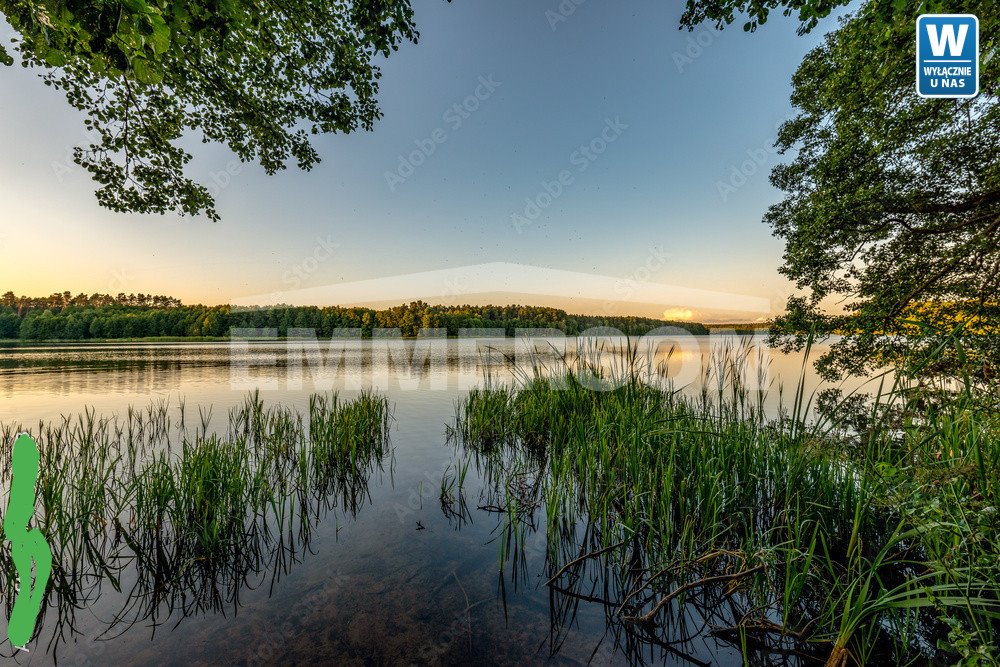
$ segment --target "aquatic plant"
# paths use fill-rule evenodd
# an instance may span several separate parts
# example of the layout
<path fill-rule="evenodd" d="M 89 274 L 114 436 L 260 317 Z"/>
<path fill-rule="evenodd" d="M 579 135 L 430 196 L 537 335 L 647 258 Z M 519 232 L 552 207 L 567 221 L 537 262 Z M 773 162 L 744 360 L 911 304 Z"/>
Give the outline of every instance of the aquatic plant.
<path fill-rule="evenodd" d="M 119 599 L 119 610 L 109 623 L 104 636 L 116 635 L 143 620 L 235 607 L 241 590 L 257 578 L 270 578 L 272 586 L 307 551 L 312 528 L 334 507 L 353 514 L 366 499 L 368 480 L 388 452 L 392 410 L 386 398 L 369 392 L 344 402 L 335 395 L 311 396 L 307 416 L 283 406 L 266 406 L 256 392 L 229 413 L 225 435 L 210 430 L 211 414 L 203 411 L 193 429 L 186 424 L 184 403 L 174 410 L 164 401 L 111 417 L 99 417 L 92 410 L 29 430 L 37 440 L 41 459 L 35 522 L 52 545 L 53 573 L 40 627 L 44 626 L 46 610 L 57 615 L 50 641 L 51 650 L 72 634 L 74 613 L 104 596 Z M 10 446 L 21 426 L 2 425 L 0 481 L 10 488 Z M 8 551 L 0 554 L 0 596 L 11 606 L 14 568 Z"/>
<path fill-rule="evenodd" d="M 752 345 L 717 350 L 704 369 L 701 394 L 683 394 L 631 348 L 610 352 L 620 359 L 608 365 L 583 356 L 567 359 L 559 384 L 529 370 L 513 385 L 488 384 L 460 401 L 450 435 L 490 469 L 504 515 L 503 530 L 515 535 L 527 525 L 521 509 L 544 499 L 551 590 L 562 597 L 603 604 L 614 631 L 678 651 L 690 637 L 710 635 L 739 646 L 747 659 L 768 661 L 780 656 L 824 661 L 831 666 L 890 659 L 901 662 L 967 653 L 988 654 L 1000 627 L 1000 546 L 996 500 L 1000 455 L 996 416 L 977 405 L 969 392 L 953 391 L 933 402 L 897 377 L 875 397 L 870 428 L 861 434 L 813 414 L 814 397 L 799 383 L 790 408 L 769 413 L 764 407 L 767 390 L 750 389 Z M 536 463 L 537 484 L 526 499 L 507 492 L 523 472 L 511 464 L 517 457 L 497 457 L 497 448 L 522 451 Z M 519 554 L 501 549 L 501 565 L 516 562 Z M 594 391 L 594 377 L 604 377 L 604 391 Z M 563 615 L 575 602 L 553 609 Z"/>

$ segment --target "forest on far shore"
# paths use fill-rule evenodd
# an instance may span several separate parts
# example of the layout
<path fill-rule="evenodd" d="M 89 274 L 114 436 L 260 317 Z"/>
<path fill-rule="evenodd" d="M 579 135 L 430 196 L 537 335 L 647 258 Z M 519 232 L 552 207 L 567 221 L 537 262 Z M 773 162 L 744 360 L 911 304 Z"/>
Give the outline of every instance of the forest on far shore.
<path fill-rule="evenodd" d="M 449 336 L 457 336 L 462 329 L 503 329 L 509 337 L 518 329 L 556 329 L 568 335 L 576 335 L 596 327 L 610 327 L 629 335 L 642 335 L 660 327 L 674 326 L 693 334 L 709 334 L 709 329 L 699 323 L 670 321 L 644 317 L 603 315 L 575 315 L 556 308 L 514 305 L 500 306 L 437 306 L 418 301 L 381 310 L 359 307 L 277 306 L 233 309 L 229 306 L 186 305 L 172 297 L 145 294 L 93 295 L 62 293 L 40 298 L 17 296 L 8 291 L 0 299 L 0 338 L 39 341 L 60 340 L 163 338 L 208 338 L 229 336 L 231 328 L 276 329 L 281 338 L 292 328 L 313 329 L 319 337 L 332 336 L 337 329 L 362 329 L 362 337 L 369 337 L 373 329 L 399 329 L 403 336 L 414 337 L 423 329 L 446 329 Z"/>

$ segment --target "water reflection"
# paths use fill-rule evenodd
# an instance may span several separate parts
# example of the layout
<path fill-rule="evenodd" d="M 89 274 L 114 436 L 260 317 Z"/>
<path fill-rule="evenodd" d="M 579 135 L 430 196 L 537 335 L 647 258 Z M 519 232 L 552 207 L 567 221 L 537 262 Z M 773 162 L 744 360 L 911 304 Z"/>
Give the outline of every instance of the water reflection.
<path fill-rule="evenodd" d="M 611 607 L 585 600 L 616 600 L 630 583 L 599 557 L 579 563 L 549 588 L 553 564 L 571 562 L 599 538 L 581 522 L 554 523 L 540 482 L 545 459 L 543 450 L 497 442 L 494 451 L 467 452 L 445 442 L 445 425 L 454 421 L 454 402 L 489 377 L 499 380 L 516 377 L 517 342 L 501 341 L 402 341 L 380 351 L 372 341 L 348 341 L 339 359 L 323 347 L 321 364 L 309 361 L 310 350 L 271 343 L 252 343 L 246 353 L 263 402 L 277 405 L 271 437 L 253 437 L 253 418 L 230 425 L 230 410 L 245 411 L 246 389 L 233 383 L 233 350 L 226 344 L 193 344 L 35 347 L 0 350 L 0 424 L 54 422 L 70 430 L 85 406 L 91 406 L 97 436 L 118 439 L 139 438 L 147 455 L 183 456 L 182 429 L 192 443 L 245 437 L 262 456 L 289 468 L 293 460 L 274 447 L 299 429 L 294 413 L 303 414 L 302 432 L 311 432 L 310 394 L 339 388 L 343 397 L 356 397 L 369 381 L 396 407 L 391 451 L 357 457 L 341 476 L 339 465 L 307 480 L 308 495 L 269 485 L 290 503 L 286 508 L 258 504 L 241 528 L 217 540 L 219 550 L 206 549 L 192 532 L 156 532 L 156 513 L 145 509 L 132 515 L 123 503 L 96 501 L 109 478 L 71 467 L 64 474 L 75 483 L 51 488 L 40 510 L 61 543 L 65 570 L 57 572 L 32 660 L 78 663 L 196 661 L 326 661 L 391 663 L 536 662 L 615 664 L 633 661 L 686 663 L 677 652 L 715 664 L 740 664 L 739 652 L 726 640 L 702 637 L 687 646 L 671 643 L 682 635 L 623 625 Z M 182 480 L 181 467 L 168 473 L 138 463 L 112 480 L 143 489 L 143 507 L 160 507 L 158 480 Z M 735 338 L 699 339 L 700 351 L 663 345 L 655 362 L 687 359 L 702 369 L 710 346 L 734 344 Z M 771 383 L 797 380 L 802 359 L 772 354 Z M 51 467 L 83 465 L 70 446 L 52 449 Z M 556 368 L 558 361 L 541 340 L 529 357 Z M 214 465 L 251 468 L 243 458 L 222 453 Z M 0 592 L 9 605 L 12 581 L 8 578 Z M 163 404 L 171 406 L 168 421 L 157 416 Z M 56 497 L 62 497 L 63 518 L 53 511 Z M 177 412 L 181 395 L 187 408 L 183 419 Z M 546 534 L 565 536 L 550 546 Z M 505 565 L 498 578 L 498 556 Z"/>
<path fill-rule="evenodd" d="M 475 387 L 487 376 L 512 380 L 520 369 L 557 369 L 600 346 L 602 364 L 614 366 L 626 345 L 636 345 L 651 366 L 658 367 L 682 390 L 695 393 L 704 388 L 704 370 L 715 352 L 722 348 L 744 345 L 757 349 L 746 372 L 748 383 L 771 389 L 776 405 L 779 386 L 784 382 L 793 387 L 802 370 L 802 357 L 769 350 L 763 344 L 763 336 L 708 336 L 650 337 L 626 341 L 620 338 L 567 339 L 563 338 L 500 339 L 340 340 L 312 342 L 264 342 L 18 346 L 0 349 L 0 398 L 17 399 L 0 402 L 0 420 L 28 420 L 78 411 L 81 405 L 94 405 L 104 410 L 123 410 L 142 396 L 164 396 L 183 387 L 187 399 L 230 407 L 247 391 L 259 390 L 282 400 L 323 391 L 357 391 L 367 387 L 382 390 L 463 392 Z M 810 368 L 805 368 L 806 391 L 810 391 L 820 383 Z M 11 408 L 21 406 L 20 415 Z"/>
<path fill-rule="evenodd" d="M 496 584 L 502 601 L 523 587 L 537 586 L 548 594 L 549 630 L 544 654 L 556 661 L 578 638 L 581 616 L 598 610 L 605 626 L 584 662 L 602 664 L 621 661 L 631 664 L 660 663 L 702 665 L 742 662 L 739 645 L 706 631 L 709 625 L 725 619 L 730 627 L 737 604 L 721 590 L 703 590 L 667 610 L 660 626 L 625 622 L 622 614 L 625 604 L 650 602 L 633 598 L 645 589 L 645 577 L 648 573 L 642 537 L 637 534 L 629 544 L 618 542 L 607 548 L 597 526 L 582 515 L 582 508 L 553 508 L 547 511 L 545 491 L 548 460 L 544 444 L 510 440 L 490 443 L 470 443 L 453 430 L 449 433 L 459 461 L 467 461 L 479 471 L 484 482 L 474 503 L 478 509 L 492 515 L 491 543 L 496 544 L 501 568 Z M 774 646 L 755 654 L 761 664 L 776 664 Z M 447 516 L 454 515 L 453 506 L 472 504 L 459 489 L 460 498 L 442 507 Z M 627 554 L 624 558 L 613 552 L 624 548 Z M 544 579 L 535 579 L 539 570 L 544 573 Z"/>
<path fill-rule="evenodd" d="M 38 624 L 41 636 L 35 638 L 55 662 L 61 646 L 81 632 L 77 620 L 86 610 L 87 632 L 98 640 L 113 640 L 138 625 L 156 633 L 161 624 L 175 630 L 186 618 L 207 614 L 237 614 L 244 593 L 266 586 L 272 591 L 292 568 L 310 554 L 312 530 L 331 514 L 352 518 L 369 499 L 367 484 L 389 454 L 390 405 L 384 397 L 365 393 L 347 403 L 329 395 L 314 395 L 305 416 L 282 406 L 266 406 L 257 395 L 249 396 L 241 408 L 230 411 L 226 437 L 210 433 L 204 415 L 195 428 L 188 428 L 183 407 L 172 410 L 163 402 L 144 411 L 130 410 L 124 418 L 96 416 L 92 411 L 34 432 L 41 455 L 37 521 L 52 545 L 55 569 Z M 7 577 L 0 581 L 0 595 L 9 610 L 15 593 L 13 564 L 8 550 L 0 554 L 0 567 Z M 4 426 L 1 480 L 9 493 L 10 476 L 9 451 L 17 426 Z"/>
<path fill-rule="evenodd" d="M 448 433 L 456 452 L 456 469 L 442 480 L 442 510 L 451 521 L 455 507 L 475 507 L 494 516 L 491 541 L 497 545 L 501 572 L 498 585 L 502 599 L 535 585 L 548 593 L 549 622 L 548 657 L 555 659 L 568 646 L 583 614 L 602 614 L 604 636 L 594 649 L 636 664 L 644 660 L 704 664 L 750 660 L 756 664 L 806 664 L 828 658 L 833 644 L 821 634 L 807 635 L 807 628 L 825 623 L 828 598 L 820 586 L 805 585 L 819 539 L 832 572 L 845 568 L 852 544 L 885 544 L 893 524 L 863 497 L 855 470 L 842 461 L 818 455 L 818 439 L 801 435 L 802 414 L 770 416 L 765 396 L 746 388 L 743 358 L 751 351 L 743 348 L 708 366 L 702 391 L 692 397 L 679 396 L 657 367 L 635 365 L 635 356 L 626 355 L 625 380 L 604 391 L 591 390 L 595 366 L 581 355 L 556 388 L 548 376 L 532 373 L 516 384 L 487 382 L 461 399 Z M 873 654 L 881 658 L 905 656 L 909 645 L 895 644 L 892 632 L 875 631 L 865 637 Z M 476 499 L 463 498 L 462 475 L 470 465 L 484 482 Z M 903 573 L 885 571 L 883 581 Z"/>

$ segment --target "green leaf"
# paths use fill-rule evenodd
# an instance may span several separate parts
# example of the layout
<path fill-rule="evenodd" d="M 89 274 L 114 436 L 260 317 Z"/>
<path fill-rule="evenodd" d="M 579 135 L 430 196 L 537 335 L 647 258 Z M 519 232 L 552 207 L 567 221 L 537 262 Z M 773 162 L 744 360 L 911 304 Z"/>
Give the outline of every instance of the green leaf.
<path fill-rule="evenodd" d="M 121 0 L 122 6 L 131 13 L 140 14 L 150 13 L 150 7 L 142 0 Z"/>
<path fill-rule="evenodd" d="M 54 67 L 64 66 L 66 62 L 65 56 L 62 51 L 55 49 L 50 49 L 45 52 L 44 59 L 47 64 Z"/>
<path fill-rule="evenodd" d="M 403 42 L 417 40 L 410 0 L 366 1 L 358 12 L 347 3 L 308 2 L 282 6 L 280 13 L 267 3 L 245 3 L 240 0 L 84 0 L 66 3 L 31 0 L 5 0 L 0 12 L 9 19 L 18 46 L 0 52 L 0 61 L 11 62 L 14 51 L 50 70 L 42 83 L 65 91 L 67 102 L 94 121 L 99 158 L 77 157 L 99 185 L 97 196 L 99 204 L 116 211 L 204 214 L 217 220 L 210 192 L 184 175 L 183 167 L 192 157 L 175 143 L 188 131 L 202 134 L 233 148 L 245 160 L 258 158 L 266 173 L 273 173 L 293 161 L 306 170 L 320 159 L 306 132 L 347 132 L 371 127 L 380 114 L 377 102 L 380 58 Z M 115 89 L 119 83 L 132 84 L 124 96 L 93 94 L 95 90 Z M 116 129 L 139 113 L 146 122 L 132 126 L 126 135 Z M 136 169 L 125 169 L 113 156 L 136 161 Z M 253 87 L 251 99 L 232 91 Z M 169 87 L 173 94 L 164 96 L 158 86 Z M 194 77 L 198 85 L 183 85 Z"/>
<path fill-rule="evenodd" d="M 150 19 L 152 26 L 152 34 L 146 40 L 152 47 L 155 54 L 158 55 L 166 53 L 170 46 L 171 40 L 171 31 L 162 17 L 158 14 L 151 14 Z"/>
<path fill-rule="evenodd" d="M 156 84 L 161 80 L 161 76 L 155 69 L 151 68 L 148 62 L 142 58 L 135 58 L 132 64 L 133 70 L 138 81 L 145 84 Z"/>

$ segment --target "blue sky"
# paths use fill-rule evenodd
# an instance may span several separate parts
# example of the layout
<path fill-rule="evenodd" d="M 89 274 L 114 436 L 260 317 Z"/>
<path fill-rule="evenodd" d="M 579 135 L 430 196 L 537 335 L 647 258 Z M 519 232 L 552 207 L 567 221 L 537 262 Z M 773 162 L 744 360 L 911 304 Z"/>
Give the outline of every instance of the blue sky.
<path fill-rule="evenodd" d="M 498 261 L 623 277 L 633 276 L 654 255 L 668 257 L 649 272 L 650 281 L 746 294 L 782 301 L 789 288 L 777 272 L 783 245 L 759 219 L 780 194 L 768 185 L 767 172 L 781 157 L 768 152 L 778 123 L 789 115 L 790 78 L 803 56 L 835 22 L 829 18 L 813 36 L 797 37 L 794 22 L 776 17 L 752 36 L 739 29 L 678 31 L 681 3 L 645 0 L 624 3 L 584 0 L 552 27 L 559 1 L 415 0 L 414 8 L 421 35 L 419 45 L 406 45 L 384 64 L 380 98 L 384 116 L 372 133 L 320 137 L 317 144 L 324 161 L 310 173 L 291 169 L 269 178 L 256 165 L 245 164 L 217 196 L 221 224 L 194 217 L 121 215 L 98 208 L 88 175 L 67 161 L 68 151 L 83 139 L 81 117 L 30 71 L 12 67 L 0 73 L 0 216 L 2 289 L 41 294 L 59 290 L 170 293 L 190 302 L 225 302 L 246 295 Z M 218 175 L 237 163 L 227 149 L 191 141 L 195 156 L 189 173 L 207 184 L 228 180 Z M 525 213 L 526 199 L 547 204 L 529 224 L 514 225 L 511 216 Z M 741 167 L 753 173 L 723 198 L 718 189 Z M 397 172 L 401 158 L 416 165 L 403 181 L 388 185 L 386 172 Z M 569 172 L 568 183 L 549 204 L 544 184 L 559 180 L 561 172 Z M 436 147 L 430 156 L 411 155 L 429 141 Z M 580 152 L 593 141 L 600 154 Z M 454 111 L 464 100 L 473 111 Z"/>

